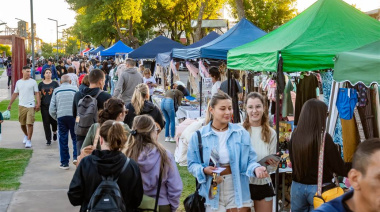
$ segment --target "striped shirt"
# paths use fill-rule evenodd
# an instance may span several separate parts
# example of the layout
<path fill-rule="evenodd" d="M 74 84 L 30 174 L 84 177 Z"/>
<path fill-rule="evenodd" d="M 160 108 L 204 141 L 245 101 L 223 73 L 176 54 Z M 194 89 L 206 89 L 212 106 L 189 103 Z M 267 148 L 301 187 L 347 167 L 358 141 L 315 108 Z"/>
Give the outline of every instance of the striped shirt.
<path fill-rule="evenodd" d="M 78 90 L 77 86 L 70 85 L 69 83 L 64 83 L 59 87 L 54 89 L 53 94 L 50 105 L 49 110 L 50 115 L 56 120 L 61 117 L 68 116 L 72 116 L 73 112 L 72 113 L 72 108 L 74 97 L 75 94 Z"/>

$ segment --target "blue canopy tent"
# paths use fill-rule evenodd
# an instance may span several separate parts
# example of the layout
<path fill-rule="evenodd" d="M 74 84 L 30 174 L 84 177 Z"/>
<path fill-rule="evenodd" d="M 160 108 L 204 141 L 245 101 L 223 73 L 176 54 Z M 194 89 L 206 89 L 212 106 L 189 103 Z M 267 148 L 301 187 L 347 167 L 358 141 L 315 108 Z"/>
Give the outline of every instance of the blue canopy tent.
<path fill-rule="evenodd" d="M 110 47 L 102 51 L 100 51 L 100 56 L 114 56 L 118 53 L 129 53 L 133 51 L 133 49 L 123 43 L 122 41 L 119 41 Z"/>
<path fill-rule="evenodd" d="M 243 18 L 240 22 L 224 34 L 217 38 L 212 41 L 200 46 L 193 48 L 173 49 L 172 53 L 172 57 L 175 58 L 187 59 L 206 58 L 219 59 L 226 60 L 228 50 L 237 47 L 255 40 L 267 34 L 267 33 L 263 31 L 257 27 L 249 21 L 247 19 Z"/>
<path fill-rule="evenodd" d="M 130 58 L 137 59 L 155 59 L 158 53 L 164 53 L 170 51 L 174 48 L 180 48 L 185 46 L 181 44 L 163 36 L 158 36 L 151 41 L 145 44 L 134 51 L 130 54 L 129 55 Z"/>
<path fill-rule="evenodd" d="M 95 55 L 99 52 L 104 50 L 105 49 L 101 44 L 100 46 L 95 49 L 94 49 L 88 52 L 90 53 L 87 54 L 91 55 Z"/>
<path fill-rule="evenodd" d="M 198 47 L 208 43 L 215 39 L 219 37 L 220 35 L 213 31 L 208 34 L 208 35 L 204 37 L 200 40 L 188 46 L 183 47 L 180 49 L 185 49 Z M 171 51 L 169 52 L 161 53 L 157 54 L 156 59 L 157 64 L 161 65 L 162 66 L 169 66 L 170 64 L 171 56 L 172 52 Z"/>
<path fill-rule="evenodd" d="M 85 55 L 89 55 L 90 50 L 91 51 L 95 49 L 93 48 L 91 48 L 91 49 L 85 52 L 82 53 Z"/>

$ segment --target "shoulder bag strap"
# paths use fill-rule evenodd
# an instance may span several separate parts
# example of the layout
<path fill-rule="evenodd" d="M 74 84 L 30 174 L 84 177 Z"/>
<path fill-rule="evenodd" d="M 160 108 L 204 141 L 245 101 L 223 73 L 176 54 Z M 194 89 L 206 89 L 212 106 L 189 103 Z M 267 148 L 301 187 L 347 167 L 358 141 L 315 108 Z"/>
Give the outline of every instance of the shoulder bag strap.
<path fill-rule="evenodd" d="M 157 192 L 156 194 L 155 203 L 154 212 L 156 212 L 158 207 L 158 203 L 160 192 L 162 181 L 162 171 L 164 171 L 160 169 L 159 177 L 158 182 Z"/>
<path fill-rule="evenodd" d="M 324 154 L 325 140 L 326 136 L 326 132 L 323 133 L 323 138 L 321 143 L 319 156 L 318 163 L 318 174 L 317 195 L 320 196 L 321 196 L 322 192 L 322 188 L 323 174 L 323 170 Z"/>
<path fill-rule="evenodd" d="M 100 124 L 98 124 L 98 126 L 96 130 L 95 137 L 93 142 L 93 146 L 94 146 L 96 150 L 98 142 L 99 141 L 100 133 Z"/>
<path fill-rule="evenodd" d="M 201 134 L 199 130 L 195 131 L 197 132 L 198 138 L 198 144 L 200 155 L 201 162 L 202 164 L 204 163 L 203 158 L 203 147 L 201 138 Z"/>

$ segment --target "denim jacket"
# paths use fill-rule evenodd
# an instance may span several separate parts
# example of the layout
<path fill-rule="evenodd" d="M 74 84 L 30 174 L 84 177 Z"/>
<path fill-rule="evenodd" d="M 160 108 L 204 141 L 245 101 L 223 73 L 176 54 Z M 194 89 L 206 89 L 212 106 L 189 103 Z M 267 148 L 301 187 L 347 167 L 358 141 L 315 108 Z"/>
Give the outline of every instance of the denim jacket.
<path fill-rule="evenodd" d="M 252 147 L 249 134 L 241 125 L 228 123 L 227 141 L 227 145 L 229 152 L 230 164 L 233 180 L 235 203 L 238 208 L 243 207 L 243 203 L 247 203 L 251 202 L 251 199 L 249 187 L 249 177 L 256 177 L 254 173 L 255 168 L 260 166 L 256 161 L 256 154 Z M 212 177 L 204 174 L 203 169 L 208 166 L 210 160 L 211 152 L 214 147 L 218 147 L 219 141 L 217 136 L 211 127 L 211 122 L 200 129 L 203 148 L 203 159 L 204 163 L 202 165 L 201 163 L 198 144 L 198 137 L 197 133 L 194 133 L 189 143 L 187 156 L 188 164 L 188 170 L 198 181 L 201 185 L 198 193 L 206 199 L 205 204 L 211 206 L 212 209 L 219 209 L 219 201 L 220 185 L 218 185 L 218 192 L 214 199 L 210 200 L 209 197 L 209 191 L 212 179 Z"/>

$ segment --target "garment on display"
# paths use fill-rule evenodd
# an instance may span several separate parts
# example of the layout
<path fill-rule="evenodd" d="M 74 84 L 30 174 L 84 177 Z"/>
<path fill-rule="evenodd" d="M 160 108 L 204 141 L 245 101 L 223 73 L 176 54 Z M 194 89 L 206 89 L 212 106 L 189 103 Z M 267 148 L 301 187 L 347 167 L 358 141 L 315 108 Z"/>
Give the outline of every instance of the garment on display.
<path fill-rule="evenodd" d="M 318 86 L 318 81 L 315 75 L 311 74 L 307 75 L 306 73 L 303 78 L 304 79 L 300 79 L 298 84 L 296 80 L 297 87 L 296 85 L 296 100 L 295 113 L 295 117 L 294 124 L 297 125 L 301 110 L 304 103 L 308 100 L 317 97 L 316 94 L 316 89 Z"/>
<path fill-rule="evenodd" d="M 340 118 L 342 119 L 349 120 L 353 118 L 353 116 L 354 110 L 358 101 L 358 98 L 356 89 L 342 88 L 340 88 L 338 92 L 338 96 L 336 104 L 339 114 Z"/>

